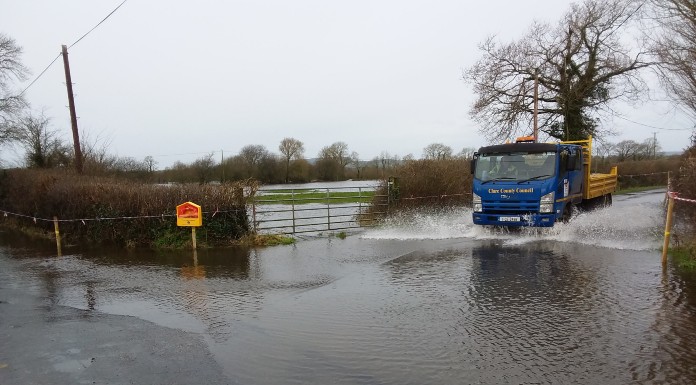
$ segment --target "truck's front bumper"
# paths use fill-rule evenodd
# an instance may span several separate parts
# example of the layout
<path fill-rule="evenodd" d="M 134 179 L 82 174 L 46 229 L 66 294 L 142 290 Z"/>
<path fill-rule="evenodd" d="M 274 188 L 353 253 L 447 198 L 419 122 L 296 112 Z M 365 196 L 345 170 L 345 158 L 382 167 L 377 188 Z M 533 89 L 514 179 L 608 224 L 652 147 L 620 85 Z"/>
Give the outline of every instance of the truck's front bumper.
<path fill-rule="evenodd" d="M 488 214 L 484 212 L 479 213 L 475 212 L 473 215 L 473 223 L 477 225 L 505 226 L 512 227 L 521 227 L 525 226 L 530 227 L 549 227 L 553 226 L 556 220 L 554 213 L 544 214 L 535 213 L 531 214 Z"/>

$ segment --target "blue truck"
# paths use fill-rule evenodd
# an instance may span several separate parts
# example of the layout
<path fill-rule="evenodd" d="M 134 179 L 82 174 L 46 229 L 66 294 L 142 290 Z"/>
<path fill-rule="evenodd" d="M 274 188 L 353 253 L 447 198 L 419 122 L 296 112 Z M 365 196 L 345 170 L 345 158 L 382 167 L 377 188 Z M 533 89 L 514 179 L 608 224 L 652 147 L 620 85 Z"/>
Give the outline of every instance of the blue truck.
<path fill-rule="evenodd" d="M 528 226 L 535 227 L 550 227 L 560 221 L 568 221 L 576 209 L 589 209 L 612 204 L 612 194 L 617 188 L 617 168 L 613 166 L 609 174 L 591 173 L 591 150 L 592 138 L 581 141 L 550 143 L 538 143 L 528 136 L 511 143 L 481 147 L 474 155 L 471 165 L 473 176 L 473 223 L 477 225 L 516 227 Z"/>

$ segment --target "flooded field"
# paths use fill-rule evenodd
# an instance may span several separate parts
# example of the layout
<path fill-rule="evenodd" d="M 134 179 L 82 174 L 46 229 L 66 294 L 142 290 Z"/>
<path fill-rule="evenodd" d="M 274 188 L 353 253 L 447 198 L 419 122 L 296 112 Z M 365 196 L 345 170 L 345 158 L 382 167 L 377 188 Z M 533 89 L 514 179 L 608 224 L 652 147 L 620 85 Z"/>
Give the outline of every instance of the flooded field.
<path fill-rule="evenodd" d="M 56 257 L 49 244 L 44 249 L 3 233 L 0 251 L 0 288 L 21 289 L 41 297 L 46 306 L 63 306 L 96 313 L 127 315 L 200 337 L 232 384 L 424 384 L 581 383 L 614 384 L 639 383 L 696 383 L 696 350 L 690 343 L 696 339 L 696 281 L 660 267 L 663 192 L 616 197 L 614 206 L 544 231 L 531 229 L 513 233 L 472 227 L 470 211 L 410 213 L 378 228 L 351 233 L 346 239 L 307 236 L 294 245 L 252 250 L 226 250 L 166 253 L 93 250 Z"/>

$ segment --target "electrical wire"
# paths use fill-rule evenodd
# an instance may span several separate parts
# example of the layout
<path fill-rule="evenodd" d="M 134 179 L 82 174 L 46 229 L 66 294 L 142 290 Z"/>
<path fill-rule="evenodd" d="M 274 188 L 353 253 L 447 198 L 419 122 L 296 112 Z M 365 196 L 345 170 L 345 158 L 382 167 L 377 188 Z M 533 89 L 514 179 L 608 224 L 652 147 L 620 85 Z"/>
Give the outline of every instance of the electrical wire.
<path fill-rule="evenodd" d="M 642 123 L 637 122 L 624 117 L 617 113 L 613 113 L 614 116 L 629 122 L 642 126 L 655 129 L 669 131 L 683 131 L 692 130 L 694 129 L 684 128 L 667 128 L 654 126 Z"/>
<path fill-rule="evenodd" d="M 35 82 L 41 78 L 44 73 L 54 64 L 57 59 L 61 57 L 62 53 L 59 53 L 47 67 L 21 92 L 16 96 L 19 97 L 23 95 Z"/>
<path fill-rule="evenodd" d="M 68 48 L 71 48 L 79 42 L 85 37 L 88 35 L 98 27 L 105 21 L 123 5 L 127 0 L 123 0 L 120 4 L 103 19 L 96 25 L 81 37 L 69 46 Z"/>
<path fill-rule="evenodd" d="M 71 48 L 79 42 L 97 28 L 122 6 L 127 0 L 123 0 L 114 10 L 112 10 L 109 14 L 86 33 L 70 45 L 68 48 Z M 60 56 L 61 58 L 62 53 L 59 53 L 43 71 L 20 93 L 16 96 L 18 97 L 22 96 L 25 92 L 41 78 L 45 73 L 56 61 Z"/>

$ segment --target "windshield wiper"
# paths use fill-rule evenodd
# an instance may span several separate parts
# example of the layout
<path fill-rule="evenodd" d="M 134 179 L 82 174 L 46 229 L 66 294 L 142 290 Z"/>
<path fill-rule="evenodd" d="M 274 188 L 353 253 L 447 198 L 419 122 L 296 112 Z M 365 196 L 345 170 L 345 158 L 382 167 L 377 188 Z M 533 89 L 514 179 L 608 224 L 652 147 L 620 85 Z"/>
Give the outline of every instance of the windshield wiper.
<path fill-rule="evenodd" d="M 485 181 L 481 183 L 482 185 L 491 182 L 507 180 L 514 180 L 517 178 L 513 177 L 498 177 L 500 178 L 496 178 Z"/>
<path fill-rule="evenodd" d="M 525 179 L 517 182 L 519 184 L 521 183 L 544 178 L 551 177 L 552 175 L 547 174 L 545 175 L 540 175 Z"/>

